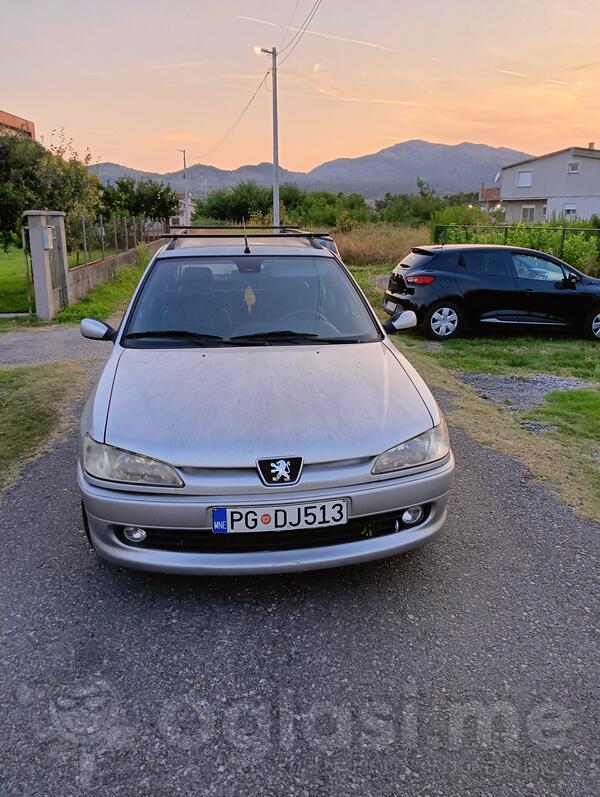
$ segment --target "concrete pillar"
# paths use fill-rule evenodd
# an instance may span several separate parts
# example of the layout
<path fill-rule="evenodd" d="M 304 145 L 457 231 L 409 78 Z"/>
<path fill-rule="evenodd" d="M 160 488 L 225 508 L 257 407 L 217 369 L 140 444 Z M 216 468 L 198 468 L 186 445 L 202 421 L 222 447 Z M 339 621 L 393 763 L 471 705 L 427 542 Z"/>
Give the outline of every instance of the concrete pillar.
<path fill-rule="evenodd" d="M 68 292 L 68 271 L 66 242 L 64 220 L 65 213 L 54 211 L 31 211 L 24 212 L 29 232 L 29 242 L 37 319 L 50 321 L 61 307 L 61 298 L 64 305 L 70 303 Z M 57 285 L 53 287 L 51 257 L 55 258 L 55 281 Z"/>
<path fill-rule="evenodd" d="M 55 314 L 55 306 L 52 283 L 49 251 L 52 244 L 52 236 L 49 232 L 47 215 L 45 211 L 28 211 L 24 213 L 29 231 L 29 241 L 36 307 L 36 314 L 39 320 L 51 320 Z"/>
<path fill-rule="evenodd" d="M 57 273 L 60 274 L 60 285 L 62 297 L 62 305 L 65 306 L 72 304 L 76 299 L 72 296 L 70 290 L 71 286 L 68 277 L 67 247 L 65 229 L 65 213 L 56 211 L 48 211 L 47 215 L 48 225 L 54 228 L 54 244 L 55 256 L 58 262 L 57 269 Z M 61 309 L 56 306 L 56 310 Z"/>

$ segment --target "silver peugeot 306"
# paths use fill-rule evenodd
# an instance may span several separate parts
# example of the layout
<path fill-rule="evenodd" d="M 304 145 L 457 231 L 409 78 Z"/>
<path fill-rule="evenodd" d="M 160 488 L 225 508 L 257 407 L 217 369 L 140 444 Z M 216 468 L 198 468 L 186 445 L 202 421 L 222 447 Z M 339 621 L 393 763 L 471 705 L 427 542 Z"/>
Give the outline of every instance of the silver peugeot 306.
<path fill-rule="evenodd" d="M 349 565 L 417 548 L 440 532 L 446 517 L 446 504 L 454 467 L 446 425 L 437 404 L 420 376 L 391 342 L 386 332 L 415 325 L 415 315 L 407 310 L 382 327 L 329 240 L 295 231 L 244 237 L 230 233 L 177 235 L 151 259 L 118 330 L 91 318 L 80 323 L 84 337 L 113 341 L 113 350 L 82 414 L 78 475 L 86 530 L 95 552 L 114 564 L 153 571 L 194 574 L 272 573 Z"/>

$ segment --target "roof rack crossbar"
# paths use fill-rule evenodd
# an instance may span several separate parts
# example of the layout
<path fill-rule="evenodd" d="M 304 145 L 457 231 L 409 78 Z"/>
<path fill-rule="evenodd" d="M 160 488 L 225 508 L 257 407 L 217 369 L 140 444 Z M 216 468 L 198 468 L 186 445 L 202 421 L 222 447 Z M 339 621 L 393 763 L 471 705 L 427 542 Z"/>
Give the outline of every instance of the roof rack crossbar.
<path fill-rule="evenodd" d="M 199 233 L 164 233 L 161 238 L 180 239 L 245 239 L 246 237 L 243 231 L 237 234 L 221 234 Z M 251 238 L 269 239 L 284 238 L 305 238 L 310 240 L 328 236 L 330 233 L 294 232 L 295 233 L 272 234 L 252 234 Z"/>
<path fill-rule="evenodd" d="M 169 230 L 194 230 L 198 229 L 203 230 L 240 230 L 244 229 L 249 230 L 280 230 L 286 232 L 310 232 L 289 225 L 271 226 L 266 225 L 250 226 L 246 225 L 244 228 L 240 225 L 199 225 L 195 226 L 191 225 L 170 225 Z M 325 235 L 330 233 L 310 233 L 315 234 Z"/>

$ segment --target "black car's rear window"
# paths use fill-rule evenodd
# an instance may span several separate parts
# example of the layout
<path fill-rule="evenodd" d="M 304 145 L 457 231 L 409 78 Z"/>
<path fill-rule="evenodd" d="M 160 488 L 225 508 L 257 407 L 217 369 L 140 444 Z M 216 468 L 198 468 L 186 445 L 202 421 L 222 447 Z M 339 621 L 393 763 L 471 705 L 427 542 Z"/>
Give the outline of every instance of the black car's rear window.
<path fill-rule="evenodd" d="M 428 255 L 421 253 L 410 252 L 398 265 L 404 269 L 420 267 L 424 267 L 433 259 L 433 255 Z"/>

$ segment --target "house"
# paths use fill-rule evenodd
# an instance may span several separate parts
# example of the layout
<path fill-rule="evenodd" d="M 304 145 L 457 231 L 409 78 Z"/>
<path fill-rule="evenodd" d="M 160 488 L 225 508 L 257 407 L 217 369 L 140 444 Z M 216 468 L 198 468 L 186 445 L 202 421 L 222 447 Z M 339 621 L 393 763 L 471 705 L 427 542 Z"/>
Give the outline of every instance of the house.
<path fill-rule="evenodd" d="M 189 226 L 194 204 L 192 196 L 188 193 L 180 192 L 175 192 L 176 195 L 179 201 L 179 210 L 177 216 L 172 216 L 169 220 L 169 227 L 180 226 Z"/>
<path fill-rule="evenodd" d="M 571 147 L 522 161 L 503 167 L 501 171 L 501 199 L 508 223 L 544 221 L 554 215 L 568 219 L 588 219 L 594 214 L 600 215 L 600 150 L 595 149 L 593 141 L 587 148 Z"/>
<path fill-rule="evenodd" d="M 0 110 L 0 133 L 2 130 L 11 132 L 15 134 L 25 135 L 35 141 L 35 127 L 33 122 L 9 113 Z"/>
<path fill-rule="evenodd" d="M 501 190 L 499 186 L 489 187 L 485 187 L 482 182 L 479 194 L 478 204 L 481 210 L 488 211 L 496 210 L 500 208 L 501 196 Z"/>

